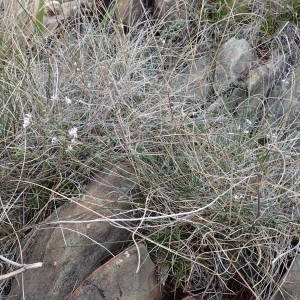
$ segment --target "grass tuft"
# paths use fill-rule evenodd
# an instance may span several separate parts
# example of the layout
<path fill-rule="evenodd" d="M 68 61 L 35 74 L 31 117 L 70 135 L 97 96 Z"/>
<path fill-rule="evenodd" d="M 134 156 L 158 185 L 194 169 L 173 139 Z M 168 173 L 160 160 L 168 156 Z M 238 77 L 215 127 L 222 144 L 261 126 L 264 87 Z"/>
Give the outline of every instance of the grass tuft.
<path fill-rule="evenodd" d="M 300 55 L 299 44 L 288 34 L 283 41 L 279 28 L 282 23 L 291 22 L 291 27 L 296 33 L 299 17 L 299 5 L 293 1 L 201 1 L 199 10 L 186 15 L 186 20 L 178 20 L 162 23 L 142 19 L 125 34 L 109 14 L 94 28 L 90 22 L 82 24 L 82 31 L 67 24 L 59 37 L 49 36 L 44 26 L 44 1 L 39 1 L 40 9 L 34 23 L 36 30 L 30 33 L 30 40 L 25 42 L 28 29 L 18 13 L 3 13 L 0 23 L 0 253 L 7 258 L 21 261 L 21 245 L 29 231 L 69 198 L 81 196 L 95 171 L 129 160 L 135 169 L 137 198 L 132 204 L 137 212 L 137 218 L 123 220 L 135 233 L 135 238 L 145 240 L 156 264 L 161 267 L 167 286 L 176 293 L 190 294 L 208 299 L 223 299 L 230 296 L 234 299 L 268 299 L 278 285 L 285 267 L 295 254 L 293 248 L 299 241 L 299 118 L 293 111 L 271 116 L 267 112 L 266 96 L 259 94 L 260 107 L 255 110 L 251 105 L 252 97 L 246 98 L 235 111 L 223 108 L 212 111 L 206 108 L 217 99 L 211 87 L 215 61 L 220 45 L 233 36 L 246 38 L 256 49 L 263 64 L 275 48 L 283 51 L 285 56 L 292 50 L 294 62 Z M 209 61 L 205 78 L 196 82 L 187 74 L 194 62 L 199 60 Z M 208 89 L 207 98 L 201 99 L 192 91 L 195 86 Z M 294 69 L 288 66 L 279 79 L 287 79 Z M 0 292 L 7 293 L 9 282 L 0 282 Z M 7 273 L 10 266 L 0 263 L 0 273 Z M 280 99 L 285 97 L 283 89 L 276 97 Z"/>

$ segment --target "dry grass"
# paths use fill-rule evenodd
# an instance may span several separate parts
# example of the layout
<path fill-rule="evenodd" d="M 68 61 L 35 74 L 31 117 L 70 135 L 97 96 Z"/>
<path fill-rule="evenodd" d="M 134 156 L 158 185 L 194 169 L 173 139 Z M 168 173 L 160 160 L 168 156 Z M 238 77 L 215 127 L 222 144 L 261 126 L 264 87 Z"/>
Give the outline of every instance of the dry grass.
<path fill-rule="evenodd" d="M 0 21 L 0 185 L 0 252 L 3 256 L 21 261 L 21 242 L 32 227 L 43 220 L 66 199 L 81 194 L 94 171 L 128 159 L 136 169 L 136 193 L 143 203 L 136 201 L 137 218 L 124 220 L 134 233 L 132 239 L 145 239 L 157 264 L 161 266 L 162 274 L 172 288 L 179 288 L 184 292 L 210 299 L 222 299 L 222 297 L 268 299 L 278 284 L 283 267 L 294 254 L 293 248 L 299 241 L 299 116 L 291 123 L 286 115 L 273 119 L 263 114 L 264 109 L 250 115 L 246 105 L 235 114 L 222 108 L 214 113 L 206 109 L 215 99 L 213 92 L 209 92 L 209 103 L 191 92 L 192 82 L 180 81 L 180 77 L 195 59 L 209 58 L 210 64 L 206 72 L 207 78 L 212 79 L 216 54 L 222 42 L 233 36 L 244 37 L 258 50 L 267 53 L 273 48 L 284 49 L 287 69 L 282 78 L 288 75 L 300 54 L 299 45 L 294 37 L 266 32 L 267 8 L 257 0 L 250 5 L 239 6 L 236 1 L 214 3 L 203 1 L 200 13 L 190 15 L 190 20 L 177 21 L 163 26 L 145 19 L 129 30 L 127 35 L 109 18 L 96 28 L 86 24 L 83 34 L 73 30 L 50 43 L 39 34 L 32 35 L 29 44 L 24 43 L 22 26 L 8 21 L 15 17 L 10 15 Z M 273 9 L 285 18 L 283 6 L 271 1 Z M 9 270 L 9 266 L 2 264 L 0 269 L 3 274 Z M 4 291 L 7 282 L 0 282 L 0 290 Z M 290 49 L 293 54 L 292 58 L 285 49 Z"/>

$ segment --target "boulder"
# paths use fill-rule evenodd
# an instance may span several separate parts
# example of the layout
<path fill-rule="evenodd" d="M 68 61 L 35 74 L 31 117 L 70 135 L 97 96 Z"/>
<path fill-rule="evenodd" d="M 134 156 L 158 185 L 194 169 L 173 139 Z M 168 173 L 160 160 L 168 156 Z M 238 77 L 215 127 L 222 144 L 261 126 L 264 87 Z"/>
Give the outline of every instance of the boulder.
<path fill-rule="evenodd" d="M 129 238 L 130 234 L 122 224 L 105 221 L 86 223 L 81 222 L 97 218 L 104 219 L 118 212 L 118 218 L 122 218 L 122 212 L 128 201 L 130 191 L 134 184 L 130 179 L 133 171 L 129 165 L 124 164 L 114 168 L 108 173 L 102 172 L 97 175 L 95 181 L 89 185 L 85 194 L 79 199 L 63 205 L 52 214 L 49 218 L 45 220 L 44 225 L 40 225 L 28 239 L 22 250 L 22 254 L 24 263 L 43 262 L 43 267 L 33 270 L 26 271 L 23 275 L 23 284 L 19 275 L 14 281 L 9 297 L 11 299 L 21 299 L 23 287 L 26 299 L 39 300 L 43 294 L 43 299 L 56 300 L 64 299 L 76 286 L 80 282 L 93 271 L 111 257 L 122 250 Z M 79 223 L 58 223 L 62 220 L 69 220 L 76 221 Z"/>
<path fill-rule="evenodd" d="M 162 299 L 161 288 L 155 277 L 155 266 L 149 257 L 146 247 L 142 243 L 137 246 L 133 246 L 116 256 L 100 267 L 84 280 L 74 292 L 69 295 L 68 300 L 96 300 L 100 299 L 115 300 L 158 300 Z"/>
<path fill-rule="evenodd" d="M 229 88 L 231 88 L 232 83 L 240 82 L 244 82 L 247 80 L 252 62 L 254 61 L 256 57 L 252 48 L 249 44 L 245 39 L 240 39 L 232 38 L 223 44 L 220 48 L 216 58 L 216 68 L 215 73 L 214 84 L 216 92 L 226 91 Z"/>
<path fill-rule="evenodd" d="M 231 110 L 243 102 L 248 97 L 247 86 L 247 82 L 251 65 L 256 58 L 253 50 L 249 44 L 245 39 L 240 39 L 232 38 L 223 44 L 220 48 L 216 58 L 216 66 L 214 80 L 214 88 L 215 92 L 219 98 L 219 100 L 227 109 Z"/>

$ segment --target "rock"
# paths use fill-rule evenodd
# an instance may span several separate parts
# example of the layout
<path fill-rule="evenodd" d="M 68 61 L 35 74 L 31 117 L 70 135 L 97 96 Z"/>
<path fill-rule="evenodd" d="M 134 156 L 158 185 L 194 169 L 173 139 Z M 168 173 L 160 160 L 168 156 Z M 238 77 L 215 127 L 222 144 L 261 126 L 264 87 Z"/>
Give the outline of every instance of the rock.
<path fill-rule="evenodd" d="M 247 89 L 247 81 L 251 65 L 256 57 L 249 43 L 244 39 L 232 38 L 222 45 L 216 59 L 216 66 L 214 80 L 214 89 L 219 99 L 218 101 L 223 102 L 223 103 L 227 109 L 232 110 L 246 99 L 248 94 Z"/>
<path fill-rule="evenodd" d="M 125 164 L 114 168 L 108 173 L 102 172 L 97 175 L 97 180 L 88 186 L 86 194 L 78 201 L 73 201 L 62 206 L 47 219 L 45 223 L 54 222 L 60 220 L 78 220 L 78 224 L 41 225 L 28 239 L 23 249 L 23 262 L 30 263 L 39 261 L 43 262 L 43 267 L 38 269 L 26 271 L 23 275 L 23 286 L 26 298 L 32 300 L 39 300 L 43 294 L 43 299 L 56 300 L 64 299 L 76 286 L 81 281 L 110 257 L 119 252 L 128 240 L 130 233 L 119 224 L 112 225 L 108 221 L 88 223 L 81 223 L 80 221 L 110 216 L 114 213 L 122 212 L 126 201 L 130 199 L 129 193 L 134 183 L 129 179 L 132 175 L 132 168 Z M 20 276 L 14 281 L 9 295 L 10 299 L 21 299 L 22 291 Z M 117 216 L 122 218 L 122 213 Z"/>
<path fill-rule="evenodd" d="M 300 284 L 299 286 L 300 278 L 300 255 L 296 256 L 288 272 L 282 281 L 282 285 L 279 289 L 277 293 L 273 296 L 271 300 L 290 300 L 299 299 L 300 295 Z"/>
<path fill-rule="evenodd" d="M 233 83 L 241 82 L 245 82 L 247 80 L 251 65 L 255 58 L 254 52 L 249 44 L 245 39 L 240 39 L 232 38 L 222 45 L 217 56 L 216 61 L 216 66 L 214 82 L 215 90 L 219 93 L 226 90 L 231 87 Z"/>
<path fill-rule="evenodd" d="M 163 18 L 167 19 L 174 18 L 176 14 L 177 8 L 177 0 L 154 0 L 154 16 L 161 19 Z"/>
<path fill-rule="evenodd" d="M 280 55 L 276 50 L 271 56 L 270 61 L 262 65 L 258 65 L 258 67 L 250 69 L 246 84 L 247 90 L 247 95 L 245 95 L 245 101 L 241 108 L 245 113 L 248 119 L 255 117 L 259 114 L 262 108 L 266 101 L 266 99 L 272 90 L 275 86 L 274 82 L 275 83 L 282 74 L 285 64 L 285 60 L 283 55 Z"/>
<path fill-rule="evenodd" d="M 96 270 L 82 282 L 78 288 L 66 299 L 71 300 L 96 300 L 100 299 L 115 300 L 158 300 L 162 299 L 160 284 L 156 281 L 155 274 L 155 267 L 149 256 L 146 248 L 143 244 L 139 244 L 137 252 L 136 246 L 132 246 L 107 262 Z"/>
<path fill-rule="evenodd" d="M 280 55 L 276 50 L 271 56 L 270 61 L 265 64 L 260 65 L 256 68 L 251 69 L 249 73 L 249 77 L 247 82 L 248 88 L 248 92 L 250 96 L 255 96 L 264 97 L 274 86 L 274 82 L 279 79 L 282 74 L 285 64 L 285 59 L 284 55 Z"/>
<path fill-rule="evenodd" d="M 292 128 L 295 129 L 300 130 L 299 126 L 300 116 L 300 65 L 298 65 L 288 76 L 277 83 L 277 90 L 273 91 L 270 96 L 271 96 L 268 102 L 268 113 L 270 116 L 272 121 L 276 121 L 280 118 L 284 118 L 286 124 L 292 125 Z"/>
<path fill-rule="evenodd" d="M 117 3 L 117 17 L 120 22 L 125 25 L 129 26 L 133 24 L 139 19 L 141 18 L 145 10 L 142 0 L 119 0 Z"/>

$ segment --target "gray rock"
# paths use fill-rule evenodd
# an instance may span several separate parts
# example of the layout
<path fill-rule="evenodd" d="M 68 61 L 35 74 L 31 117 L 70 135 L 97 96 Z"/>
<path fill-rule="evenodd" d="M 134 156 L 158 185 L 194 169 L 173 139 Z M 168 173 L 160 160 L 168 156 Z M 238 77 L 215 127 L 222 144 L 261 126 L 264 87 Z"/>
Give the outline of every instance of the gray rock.
<path fill-rule="evenodd" d="M 80 221 L 101 218 L 120 212 L 129 198 L 128 194 L 133 185 L 131 180 L 132 168 L 124 164 L 114 168 L 108 173 L 99 173 L 95 181 L 89 185 L 86 193 L 79 201 L 75 200 L 62 206 L 45 221 L 45 223 L 54 222 L 60 220 L 78 220 L 78 224 L 61 224 L 57 226 L 55 224 L 42 226 L 29 237 L 23 249 L 23 257 L 24 263 L 43 262 L 43 267 L 33 270 L 26 271 L 23 275 L 23 286 L 26 299 L 35 300 L 43 299 L 56 300 L 64 299 L 76 286 L 81 281 L 110 257 L 119 252 L 126 243 L 130 234 L 124 227 L 115 225 L 108 222 L 81 223 Z M 9 295 L 10 299 L 21 299 L 22 291 L 21 278 L 17 276 L 12 285 L 12 289 Z"/>
<path fill-rule="evenodd" d="M 268 105 L 268 112 L 274 122 L 275 121 L 280 118 L 284 118 L 283 122 L 287 125 L 292 125 L 292 129 L 299 129 L 300 111 L 300 65 L 298 65 L 288 76 L 277 83 L 277 89 L 272 92 Z"/>
<path fill-rule="evenodd" d="M 268 62 L 255 68 L 250 69 L 248 78 L 246 83 L 247 93 L 246 98 L 243 109 L 247 111 L 247 117 L 250 118 L 250 116 L 257 116 L 260 112 L 265 103 L 270 93 L 275 87 L 275 83 L 282 74 L 283 70 L 285 66 L 285 60 L 283 55 L 281 55 L 275 50 Z"/>
<path fill-rule="evenodd" d="M 161 288 L 155 277 L 155 267 L 149 256 L 146 248 L 143 244 L 139 244 L 137 252 L 136 246 L 131 247 L 110 260 L 105 264 L 96 270 L 82 282 L 78 288 L 66 299 L 71 300 L 96 300 L 100 299 L 115 300 L 158 300 L 162 299 Z"/>
<path fill-rule="evenodd" d="M 298 255 L 294 260 L 288 272 L 282 281 L 282 285 L 279 289 L 277 293 L 273 296 L 271 300 L 294 300 L 299 299 L 300 295 L 300 284 L 299 286 L 300 278 L 300 255 Z"/>
<path fill-rule="evenodd" d="M 225 106 L 226 109 L 233 110 L 235 107 L 240 105 L 248 97 L 247 86 L 247 81 L 251 65 L 256 58 L 254 52 L 249 44 L 246 40 L 242 39 L 232 38 L 222 45 L 216 59 L 216 66 L 214 80 L 214 90 L 218 97 L 218 104 Z M 212 106 L 218 107 L 216 103 Z"/>
<path fill-rule="evenodd" d="M 256 59 L 255 55 L 250 45 L 245 39 L 240 39 L 232 38 L 222 45 L 217 56 L 216 61 L 216 66 L 214 82 L 215 91 L 219 94 L 224 91 L 228 90 L 234 84 L 238 82 L 245 82 L 248 76 L 252 62 Z"/>
<path fill-rule="evenodd" d="M 284 55 L 280 55 L 276 50 L 271 56 L 271 59 L 266 64 L 260 65 L 256 68 L 251 69 L 249 73 L 249 77 L 247 82 L 248 86 L 248 91 L 250 96 L 255 96 L 264 97 L 274 86 L 274 82 L 279 79 L 282 74 L 285 64 L 285 59 Z"/>

